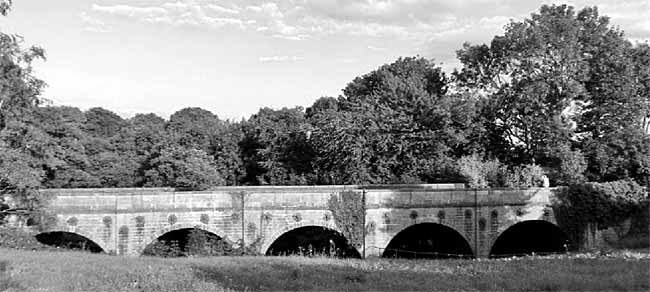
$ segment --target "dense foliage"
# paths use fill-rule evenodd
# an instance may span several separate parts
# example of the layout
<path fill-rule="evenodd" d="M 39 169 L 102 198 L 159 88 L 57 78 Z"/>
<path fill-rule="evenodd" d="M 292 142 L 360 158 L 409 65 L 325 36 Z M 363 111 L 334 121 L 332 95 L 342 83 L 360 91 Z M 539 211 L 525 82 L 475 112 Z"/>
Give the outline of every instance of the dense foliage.
<path fill-rule="evenodd" d="M 24 48 L 22 36 L 0 33 L 0 206 L 6 206 L 5 199 L 11 200 L 14 208 L 26 209 L 25 217 L 31 217 L 31 211 L 40 209 L 47 202 L 47 198 L 41 196 L 34 190 L 40 186 L 45 174 L 42 165 L 46 164 L 41 147 L 41 142 L 51 139 L 40 131 L 30 118 L 32 113 L 42 101 L 40 94 L 46 83 L 32 75 L 32 63 L 36 60 L 45 60 L 44 50 L 35 46 Z M 11 1 L 3 0 L 0 4 L 0 15 L 6 16 L 11 6 Z"/>
<path fill-rule="evenodd" d="M 650 119 L 649 70 L 650 50 L 647 44 L 632 45 L 618 28 L 610 25 L 607 17 L 599 15 L 597 8 L 586 8 L 576 12 L 571 6 L 545 6 L 522 22 L 512 22 L 506 26 L 504 35 L 495 37 L 489 45 L 465 45 L 457 54 L 464 67 L 454 73 L 459 89 L 480 99 L 482 106 L 476 120 L 482 124 L 485 131 L 481 139 L 488 155 L 510 164 L 539 163 L 548 169 L 553 182 L 564 184 L 572 183 L 586 178 L 592 181 L 607 181 L 629 178 L 647 186 L 650 172 L 650 146 L 649 123 Z"/>
<path fill-rule="evenodd" d="M 558 223 L 566 229 L 573 242 L 583 242 L 583 237 L 588 225 L 592 224 L 592 228 L 603 229 L 620 226 L 626 220 L 647 222 L 647 212 L 650 199 L 644 189 L 631 179 L 602 183 L 585 183 L 572 185 L 557 190 L 557 200 L 553 206 Z M 648 235 L 647 224 L 640 230 L 633 230 L 633 232 L 641 232 Z M 640 222 L 631 222 L 632 226 Z"/>
<path fill-rule="evenodd" d="M 336 225 L 341 231 L 345 238 L 349 240 L 351 245 L 357 248 L 361 248 L 364 240 L 362 237 L 365 233 L 364 228 L 366 212 L 365 206 L 364 195 L 353 191 L 345 191 L 340 193 L 331 195 L 328 201 L 328 208 L 331 212 Z"/>

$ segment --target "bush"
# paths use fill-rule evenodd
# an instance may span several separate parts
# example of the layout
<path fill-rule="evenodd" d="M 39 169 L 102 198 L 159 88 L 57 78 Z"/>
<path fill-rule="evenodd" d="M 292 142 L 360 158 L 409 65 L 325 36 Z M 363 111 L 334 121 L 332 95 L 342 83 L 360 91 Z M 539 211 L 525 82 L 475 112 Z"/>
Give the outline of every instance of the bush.
<path fill-rule="evenodd" d="M 334 193 L 330 195 L 328 202 L 328 208 L 332 213 L 335 222 L 337 226 L 341 231 L 344 237 L 348 239 L 350 244 L 358 248 L 363 245 L 363 240 L 362 235 L 364 232 L 364 218 L 366 214 L 365 203 L 361 194 L 353 191 L 343 191 L 338 194 Z"/>
<path fill-rule="evenodd" d="M 143 250 L 142 255 L 148 256 L 169 257 L 175 257 L 186 256 L 179 246 L 178 241 L 171 241 L 169 242 L 156 240 L 156 241 L 149 245 Z"/>
<path fill-rule="evenodd" d="M 2 226 L 0 229 L 0 247 L 9 248 L 21 249 L 40 250 L 52 250 L 53 248 L 49 246 L 43 244 L 36 240 L 33 234 L 17 228 L 6 227 Z"/>
<path fill-rule="evenodd" d="M 458 161 L 458 166 L 460 174 L 465 178 L 466 182 L 470 187 L 475 188 L 480 188 L 487 187 L 487 182 L 483 167 L 483 161 L 479 158 L 477 154 L 474 154 L 470 156 L 465 156 L 461 157 Z"/>
<path fill-rule="evenodd" d="M 540 187 L 545 185 L 546 177 L 543 169 L 537 165 L 528 165 L 512 167 L 508 167 L 497 160 L 482 160 L 478 154 L 474 154 L 470 156 L 463 156 L 457 162 L 458 171 L 464 179 L 468 186 L 472 188 L 501 187 L 519 188 Z"/>
<path fill-rule="evenodd" d="M 528 165 L 513 167 L 511 171 L 508 172 L 505 183 L 505 187 L 518 188 L 540 187 L 545 185 L 546 178 L 544 170 L 538 165 L 532 164 L 533 165 Z"/>
<path fill-rule="evenodd" d="M 558 190 L 557 201 L 553 203 L 554 212 L 559 224 L 568 231 L 574 242 L 579 243 L 583 242 L 582 236 L 588 224 L 595 224 L 599 230 L 617 226 L 627 219 L 639 220 L 639 214 L 647 214 L 648 196 L 644 189 L 631 179 L 602 183 L 587 183 L 577 184 Z M 632 227 L 640 224 L 646 224 L 642 229 L 647 229 L 647 224 L 643 222 L 632 222 Z M 631 229 L 639 229 L 635 227 Z"/>
<path fill-rule="evenodd" d="M 584 172 L 586 171 L 587 165 L 586 161 L 580 150 L 571 150 L 564 146 L 557 151 L 556 156 L 559 161 L 559 167 L 550 172 L 551 179 L 553 180 L 555 185 L 571 185 L 585 182 Z"/>
<path fill-rule="evenodd" d="M 461 157 L 457 162 L 458 171 L 465 180 L 469 187 L 474 188 L 497 187 L 503 187 L 505 184 L 505 179 L 507 172 L 507 167 L 499 162 L 498 160 L 488 160 L 486 161 L 481 159 L 478 154 L 473 154 L 473 155 Z"/>
<path fill-rule="evenodd" d="M 148 246 L 144 249 L 142 254 L 148 256 L 172 257 L 193 256 L 225 256 L 247 254 L 255 254 L 250 247 L 245 250 L 241 248 L 234 249 L 224 240 L 217 236 L 200 229 L 194 228 L 189 232 L 185 238 L 181 238 L 177 240 L 172 240 L 166 241 L 158 240 Z"/>
<path fill-rule="evenodd" d="M 224 240 L 213 234 L 194 228 L 190 233 L 187 239 L 187 243 L 185 247 L 185 254 L 192 256 L 213 256 L 232 255 L 233 250 L 231 246 L 227 244 Z"/>

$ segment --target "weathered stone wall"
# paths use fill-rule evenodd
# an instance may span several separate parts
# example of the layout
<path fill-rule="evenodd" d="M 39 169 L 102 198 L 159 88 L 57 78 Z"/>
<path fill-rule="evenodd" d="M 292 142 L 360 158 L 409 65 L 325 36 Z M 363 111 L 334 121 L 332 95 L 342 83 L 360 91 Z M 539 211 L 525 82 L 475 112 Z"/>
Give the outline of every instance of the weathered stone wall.
<path fill-rule="evenodd" d="M 331 195 L 345 191 L 353 191 L 366 198 L 366 217 L 365 256 L 379 256 L 394 236 L 411 225 L 426 222 L 438 223 L 452 228 L 465 238 L 477 256 L 487 256 L 494 241 L 507 228 L 519 222 L 530 220 L 544 220 L 555 223 L 552 211 L 548 207 L 552 194 L 551 189 L 544 188 L 521 190 L 485 190 L 463 189 L 462 185 L 446 184 L 439 185 L 355 186 L 259 187 L 221 187 L 207 192 L 175 192 L 171 189 L 158 188 L 150 189 L 89 189 L 43 190 L 55 194 L 56 198 L 49 209 L 58 216 L 58 224 L 50 231 L 65 231 L 79 234 L 95 242 L 107 252 L 130 255 L 139 255 L 146 246 L 167 232 L 179 229 L 197 227 L 216 234 L 234 245 L 241 245 L 242 237 L 246 246 L 255 246 L 261 253 L 265 253 L 271 244 L 285 232 L 304 226 L 320 226 L 339 231 L 327 204 Z"/>

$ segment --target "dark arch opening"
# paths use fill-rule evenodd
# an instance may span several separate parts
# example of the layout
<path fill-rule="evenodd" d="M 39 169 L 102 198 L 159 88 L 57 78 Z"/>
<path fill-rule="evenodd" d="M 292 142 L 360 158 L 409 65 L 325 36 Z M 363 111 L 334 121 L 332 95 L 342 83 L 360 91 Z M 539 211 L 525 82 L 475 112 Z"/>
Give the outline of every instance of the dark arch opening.
<path fill-rule="evenodd" d="M 540 254 L 565 253 L 569 247 L 569 240 L 565 233 L 557 226 L 549 222 L 541 220 L 533 220 L 518 223 L 510 227 L 501 233 L 491 248 L 490 257 L 522 256 L 532 254 Z"/>
<path fill-rule="evenodd" d="M 168 232 L 158 237 L 155 241 L 151 243 L 143 250 L 142 255 L 149 256 L 173 257 L 194 256 L 212 256 L 231 255 L 234 251 L 231 246 L 227 242 L 217 235 L 207 231 L 197 228 L 185 228 Z"/>
<path fill-rule="evenodd" d="M 53 232 L 49 232 L 41 233 L 35 236 L 36 240 L 46 245 L 52 246 L 58 248 L 87 251 L 95 253 L 100 253 L 105 251 L 101 248 L 98 244 L 84 236 L 70 232 L 57 231 Z"/>
<path fill-rule="evenodd" d="M 462 235 L 455 230 L 447 226 L 435 223 L 420 223 L 409 227 L 398 233 L 390 242 L 383 253 L 383 257 L 392 258 L 433 259 L 458 258 L 474 258 L 473 253 L 470 246 Z"/>
<path fill-rule="evenodd" d="M 350 258 L 361 258 L 359 253 L 348 241 L 341 233 L 331 229 L 319 226 L 304 226 L 288 231 L 274 241 L 270 246 L 266 252 L 267 256 L 295 255 L 312 256 L 328 256 Z"/>

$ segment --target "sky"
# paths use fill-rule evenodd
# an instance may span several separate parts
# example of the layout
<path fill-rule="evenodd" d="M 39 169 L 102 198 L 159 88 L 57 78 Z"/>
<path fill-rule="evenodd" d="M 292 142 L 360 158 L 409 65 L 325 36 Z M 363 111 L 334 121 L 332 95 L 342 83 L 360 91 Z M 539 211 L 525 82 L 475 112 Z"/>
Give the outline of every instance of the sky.
<path fill-rule="evenodd" d="M 0 18 L 0 31 L 23 35 L 26 45 L 38 45 L 46 50 L 47 61 L 35 63 L 35 75 L 49 84 L 42 95 L 54 105 L 67 105 L 81 108 L 104 107 L 125 117 L 152 112 L 167 118 L 176 111 L 186 107 L 200 107 L 211 111 L 221 118 L 237 120 L 248 117 L 263 107 L 308 107 L 320 96 L 339 96 L 343 88 L 354 79 L 402 56 L 419 56 L 432 59 L 448 72 L 459 65 L 454 55 L 464 42 L 485 43 L 503 32 L 503 27 L 511 20 L 520 21 L 539 9 L 542 4 L 568 4 L 578 8 L 597 5 L 601 14 L 609 16 L 613 25 L 620 27 L 632 42 L 650 41 L 650 0 L 618 0 L 551 2 L 513 0 L 468 0 L 446 1 L 420 0 L 146 0 L 15 0 L 9 16 Z"/>

